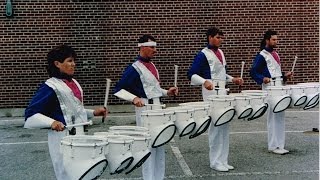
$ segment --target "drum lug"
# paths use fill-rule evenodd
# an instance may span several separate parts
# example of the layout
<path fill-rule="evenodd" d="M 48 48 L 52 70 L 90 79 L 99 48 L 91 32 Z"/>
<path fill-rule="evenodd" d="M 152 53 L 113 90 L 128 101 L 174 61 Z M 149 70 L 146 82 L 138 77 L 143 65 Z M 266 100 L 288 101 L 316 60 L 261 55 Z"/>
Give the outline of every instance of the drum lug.
<path fill-rule="evenodd" d="M 71 141 L 70 145 L 71 149 L 71 158 L 74 158 L 74 149 Z"/>
<path fill-rule="evenodd" d="M 93 147 L 94 147 L 94 150 L 91 157 L 93 160 L 95 158 L 97 149 L 96 146 L 97 148 L 96 142 Z"/>

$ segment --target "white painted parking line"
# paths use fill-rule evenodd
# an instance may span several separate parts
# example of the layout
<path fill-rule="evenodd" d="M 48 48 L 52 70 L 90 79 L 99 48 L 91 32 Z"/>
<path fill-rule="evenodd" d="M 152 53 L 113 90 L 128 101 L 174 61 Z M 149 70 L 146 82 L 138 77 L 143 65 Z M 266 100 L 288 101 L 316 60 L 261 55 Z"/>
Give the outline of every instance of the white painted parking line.
<path fill-rule="evenodd" d="M 0 143 L 0 145 L 15 145 L 30 144 L 37 144 L 48 143 L 48 141 L 37 141 L 33 142 L 22 142 L 8 143 Z"/>
<path fill-rule="evenodd" d="M 176 144 L 174 139 L 172 139 L 169 143 L 173 153 L 175 156 L 182 170 L 186 176 L 192 176 L 193 174 L 191 170 L 186 162 L 183 157 L 183 156 L 180 151 L 177 145 Z"/>

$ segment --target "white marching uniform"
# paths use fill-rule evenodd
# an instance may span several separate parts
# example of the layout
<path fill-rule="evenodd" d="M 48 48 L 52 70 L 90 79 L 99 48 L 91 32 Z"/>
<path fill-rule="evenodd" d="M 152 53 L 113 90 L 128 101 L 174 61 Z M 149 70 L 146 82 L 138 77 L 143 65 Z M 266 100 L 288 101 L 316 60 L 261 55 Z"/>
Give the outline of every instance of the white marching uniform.
<path fill-rule="evenodd" d="M 268 108 L 267 117 L 268 140 L 268 150 L 271 151 L 275 150 L 276 148 L 283 149 L 284 149 L 285 143 L 285 111 L 274 113 L 273 112 L 271 108 Z M 282 76 L 281 68 L 280 64 L 278 64 L 272 55 L 268 51 L 264 50 L 263 49 L 260 53 L 264 58 L 266 62 L 271 78 L 278 78 Z M 266 87 L 270 86 L 270 84 L 262 84 L 262 90 L 265 90 Z"/>
<path fill-rule="evenodd" d="M 149 103 L 148 101 L 152 99 L 154 104 L 160 104 L 160 99 L 158 97 L 167 96 L 167 90 L 161 89 L 159 82 L 153 74 L 139 61 L 135 61 L 132 65 L 139 74 L 143 87 L 143 89 L 147 97 L 148 98 L 142 98 L 145 104 Z M 165 150 L 164 145 L 156 148 L 150 148 L 151 155 L 142 165 L 142 174 L 144 180 L 163 180 L 165 173 Z M 144 110 L 161 108 L 158 106 L 153 106 L 149 107 L 135 107 L 136 117 L 136 122 L 137 126 L 143 126 L 144 124 L 141 119 L 141 112 Z M 123 89 L 114 94 L 116 96 L 122 99 L 132 102 L 136 96 L 125 90 Z M 157 74 L 158 76 L 158 71 Z"/>
<path fill-rule="evenodd" d="M 60 79 L 52 77 L 44 83 L 53 89 L 57 96 L 66 124 L 69 125 L 79 123 L 87 122 L 89 118 L 93 117 L 93 110 L 84 109 L 82 102 L 77 98 L 74 95 L 71 89 Z M 50 156 L 52 161 L 56 177 L 59 180 L 66 180 L 70 179 L 67 174 L 64 167 L 62 154 L 60 151 L 61 142 L 62 138 L 69 135 L 67 127 L 64 131 L 58 132 L 54 130 L 48 130 L 48 144 Z M 40 113 L 37 113 L 27 119 L 24 126 L 26 128 L 50 128 L 53 121 L 55 120 Z M 77 135 L 84 134 L 83 126 L 78 126 L 80 127 L 76 127 L 76 131 Z M 81 93 L 81 98 L 83 93 L 82 89 L 78 82 L 74 79 L 72 79 L 75 83 L 79 89 Z M 74 122 L 71 121 L 74 119 Z"/>
<path fill-rule="evenodd" d="M 210 147 L 209 153 L 210 167 L 219 166 L 224 166 L 228 165 L 229 143 L 229 123 L 219 126 L 214 126 L 214 123 L 211 123 L 208 131 L 209 143 L 209 149 Z M 220 61 L 213 51 L 205 47 L 201 52 L 203 52 L 207 59 L 210 67 L 211 79 L 206 79 L 212 82 L 219 81 L 226 81 L 231 82 L 233 77 L 227 74 L 225 68 L 226 64 L 225 57 L 221 49 L 217 49 L 219 50 L 223 60 L 222 63 Z M 202 90 L 203 100 L 207 102 L 207 97 L 210 95 L 216 94 L 216 90 L 207 90 L 203 85 L 205 79 L 204 79 L 198 75 L 194 74 L 191 78 L 191 83 L 194 85 L 198 85 L 202 84 Z M 222 93 L 226 95 L 226 90 Z M 219 88 L 224 88 L 223 86 Z"/>

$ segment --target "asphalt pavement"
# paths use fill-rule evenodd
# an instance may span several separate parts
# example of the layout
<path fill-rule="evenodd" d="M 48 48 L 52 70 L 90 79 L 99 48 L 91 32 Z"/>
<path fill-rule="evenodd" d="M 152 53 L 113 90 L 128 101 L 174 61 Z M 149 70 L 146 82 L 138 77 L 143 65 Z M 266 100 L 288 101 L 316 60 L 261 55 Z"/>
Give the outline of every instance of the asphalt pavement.
<path fill-rule="evenodd" d="M 319 180 L 319 132 L 312 132 L 312 128 L 319 128 L 319 109 L 315 108 L 307 111 L 296 109 L 286 110 L 285 120 L 286 122 L 286 144 L 285 148 L 289 150 L 290 154 L 282 155 L 272 154 L 267 151 L 266 115 L 260 118 L 252 121 L 234 120 L 230 122 L 230 143 L 229 164 L 234 166 L 236 170 L 231 170 L 228 172 L 220 172 L 210 169 L 209 165 L 208 142 L 208 136 L 207 132 L 193 139 L 189 139 L 186 137 L 181 138 L 176 135 L 172 141 L 165 145 L 166 151 L 166 179 L 188 180 L 235 179 L 246 180 L 269 179 L 271 180 L 278 179 L 302 180 L 301 179 Z M 24 180 L 28 179 L 37 180 L 51 180 L 55 179 L 50 157 L 48 152 L 47 137 L 47 130 L 41 129 L 22 129 L 23 117 L 0 118 L 0 132 L 1 136 L 0 145 L 0 155 L 1 159 L 0 170 L 0 180 Z M 100 118 L 94 118 L 94 124 L 88 128 L 88 134 L 107 131 L 110 126 L 121 125 L 135 125 L 135 118 L 133 113 L 110 113 L 105 123 L 102 123 Z M 130 180 L 141 179 L 141 167 L 128 174 L 123 174 L 109 175 L 108 167 L 103 173 L 100 179 L 107 179 L 118 180 L 125 179 Z"/>

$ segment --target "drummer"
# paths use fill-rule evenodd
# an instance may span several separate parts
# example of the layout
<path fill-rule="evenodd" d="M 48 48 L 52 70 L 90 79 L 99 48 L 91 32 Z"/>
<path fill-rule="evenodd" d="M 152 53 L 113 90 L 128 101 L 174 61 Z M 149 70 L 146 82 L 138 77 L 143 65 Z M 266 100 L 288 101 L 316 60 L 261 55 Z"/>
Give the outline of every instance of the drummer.
<path fill-rule="evenodd" d="M 278 81 L 278 79 L 283 80 L 283 84 L 284 83 L 293 76 L 293 72 L 282 73 L 281 66 L 279 54 L 277 53 L 275 49 L 277 46 L 278 37 L 277 39 L 277 32 L 273 30 L 269 30 L 265 32 L 265 33 L 263 38 L 261 42 L 260 51 L 257 55 L 253 63 L 250 73 L 250 75 L 257 84 L 262 85 L 262 90 L 264 90 L 267 86 L 272 85 L 272 81 Z M 285 154 L 289 152 L 288 150 L 284 149 L 285 141 L 285 123 L 284 118 L 285 114 L 284 111 L 275 113 L 269 108 L 267 117 L 268 137 L 268 151 L 277 154 Z"/>
<path fill-rule="evenodd" d="M 120 81 L 116 84 L 115 91 L 114 95 L 124 100 L 131 102 L 135 105 L 136 117 L 136 122 L 137 126 L 143 126 L 141 119 L 141 111 L 146 109 L 145 104 L 160 104 L 160 97 L 165 96 L 173 96 L 178 95 L 178 87 L 171 87 L 167 90 L 160 88 L 160 80 L 158 71 L 156 67 L 152 61 L 156 53 L 156 47 L 157 43 L 154 37 L 150 35 L 142 35 L 138 41 L 139 55 L 135 58 L 134 63 L 127 67 L 124 72 Z M 151 155 L 142 166 L 143 179 L 147 180 L 164 179 L 165 171 L 165 150 L 163 146 L 151 149 Z"/>
<path fill-rule="evenodd" d="M 226 82 L 232 82 L 238 85 L 242 85 L 244 82 L 242 78 L 235 78 L 231 76 L 226 73 L 226 62 L 225 57 L 223 51 L 219 48 L 223 40 L 224 36 L 223 32 L 219 29 L 215 27 L 210 27 L 206 33 L 207 42 L 207 46 L 198 53 L 195 58 L 191 67 L 188 72 L 188 77 L 192 85 L 202 85 L 202 90 L 203 100 L 206 101 L 207 97 L 215 93 L 215 85 L 222 81 L 224 85 Z M 209 149 L 210 167 L 215 170 L 223 172 L 229 171 L 234 169 L 234 167 L 228 164 L 229 144 L 229 124 L 227 123 L 223 125 L 215 127 L 213 122 L 211 123 L 208 131 L 209 135 Z M 220 85 L 218 88 L 225 88 Z M 226 92 L 221 93 L 226 95 Z"/>
<path fill-rule="evenodd" d="M 101 107 L 94 110 L 85 109 L 83 105 L 83 92 L 81 87 L 77 81 L 73 77 L 75 69 L 75 65 L 76 54 L 72 47 L 65 45 L 60 45 L 50 51 L 47 56 L 47 70 L 50 77 L 47 81 L 40 86 L 25 111 L 25 121 L 24 128 L 46 128 L 50 129 L 48 132 L 48 141 L 49 151 L 52 161 L 56 177 L 59 180 L 65 180 L 69 179 L 64 169 L 62 153 L 60 151 L 60 143 L 62 138 L 67 135 L 69 131 L 64 127 L 67 125 L 87 122 L 89 117 L 98 116 L 106 116 L 107 112 L 105 108 Z M 71 133 L 76 134 L 84 134 L 83 127 L 78 127 Z"/>

